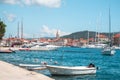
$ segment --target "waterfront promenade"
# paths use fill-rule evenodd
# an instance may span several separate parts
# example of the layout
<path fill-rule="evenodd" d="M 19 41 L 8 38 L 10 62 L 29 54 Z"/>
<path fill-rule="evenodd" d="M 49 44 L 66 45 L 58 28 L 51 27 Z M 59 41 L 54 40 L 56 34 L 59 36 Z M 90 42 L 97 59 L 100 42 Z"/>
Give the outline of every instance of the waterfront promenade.
<path fill-rule="evenodd" d="M 17 66 L 15 66 L 11 64 L 1 61 L 0 62 L 0 80 L 55 80 L 39 73 L 33 72 L 34 71 L 29 71 L 25 69 L 21 68 Z"/>

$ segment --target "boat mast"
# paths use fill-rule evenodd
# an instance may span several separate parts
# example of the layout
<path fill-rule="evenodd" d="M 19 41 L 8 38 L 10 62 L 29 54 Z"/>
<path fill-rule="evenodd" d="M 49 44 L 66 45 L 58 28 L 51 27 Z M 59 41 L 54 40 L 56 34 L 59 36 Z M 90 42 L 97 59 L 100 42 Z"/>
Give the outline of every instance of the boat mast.
<path fill-rule="evenodd" d="M 19 23 L 18 21 L 18 27 L 17 36 L 19 39 Z"/>
<path fill-rule="evenodd" d="M 109 8 L 109 46 L 111 46 L 111 17 L 110 10 L 110 6 Z"/>
<path fill-rule="evenodd" d="M 21 40 L 23 37 L 23 20 L 22 18 L 21 25 Z"/>
<path fill-rule="evenodd" d="M 89 45 L 89 30 L 88 33 L 88 38 L 87 36 L 88 40 L 87 38 L 88 42 L 87 45 Z"/>

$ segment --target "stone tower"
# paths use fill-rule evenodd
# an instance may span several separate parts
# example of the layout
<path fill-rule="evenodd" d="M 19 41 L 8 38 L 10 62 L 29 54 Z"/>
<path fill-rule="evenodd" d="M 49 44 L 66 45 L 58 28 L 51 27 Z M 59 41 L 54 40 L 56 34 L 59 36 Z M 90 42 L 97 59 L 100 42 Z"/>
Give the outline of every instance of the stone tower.
<path fill-rule="evenodd" d="M 57 29 L 56 35 L 56 39 L 59 39 L 59 33 Z"/>

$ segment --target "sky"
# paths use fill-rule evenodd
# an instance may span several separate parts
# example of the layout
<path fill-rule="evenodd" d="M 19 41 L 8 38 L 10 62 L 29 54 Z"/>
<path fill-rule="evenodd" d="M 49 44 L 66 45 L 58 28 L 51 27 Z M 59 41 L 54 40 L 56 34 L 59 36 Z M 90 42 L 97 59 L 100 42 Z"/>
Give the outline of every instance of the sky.
<path fill-rule="evenodd" d="M 3 22 L 7 25 L 6 30 L 5 37 L 9 37 L 10 35 L 15 36 L 17 36 L 18 28 L 18 24 L 20 28 L 22 23 L 23 23 L 23 32 L 24 38 L 29 38 L 48 37 L 54 37 L 56 36 L 56 32 L 58 31 L 60 36 L 67 35 L 72 33 L 86 30 L 93 31 L 104 32 L 108 32 L 109 30 L 109 9 L 110 7 L 111 19 L 111 31 L 114 32 L 119 32 L 120 30 L 120 0 L 0 0 L 0 17 Z M 21 32 L 20 30 L 19 33 Z"/>

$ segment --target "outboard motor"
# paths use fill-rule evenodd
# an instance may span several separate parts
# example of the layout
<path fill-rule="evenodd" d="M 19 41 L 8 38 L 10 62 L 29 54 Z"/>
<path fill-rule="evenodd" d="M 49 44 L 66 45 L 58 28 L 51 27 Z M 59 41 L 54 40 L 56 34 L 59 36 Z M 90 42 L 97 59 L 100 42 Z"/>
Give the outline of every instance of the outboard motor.
<path fill-rule="evenodd" d="M 101 68 L 97 67 L 92 63 L 91 62 L 88 66 L 89 68 L 94 67 L 96 67 L 97 70 Z"/>
<path fill-rule="evenodd" d="M 87 66 L 90 67 L 94 67 L 96 66 L 92 63 L 91 63 Z"/>

